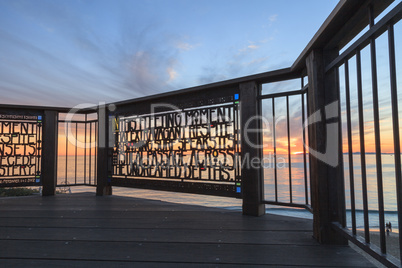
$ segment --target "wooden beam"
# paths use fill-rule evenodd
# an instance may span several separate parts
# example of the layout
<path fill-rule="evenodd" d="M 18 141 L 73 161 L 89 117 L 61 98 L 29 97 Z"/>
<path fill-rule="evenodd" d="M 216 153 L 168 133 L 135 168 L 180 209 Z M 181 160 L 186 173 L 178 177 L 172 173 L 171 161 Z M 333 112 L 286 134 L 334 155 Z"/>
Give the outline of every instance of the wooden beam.
<path fill-rule="evenodd" d="M 42 194 L 44 196 L 51 196 L 55 194 L 57 182 L 57 155 L 58 139 L 57 141 L 58 133 L 58 125 L 57 121 L 58 117 L 58 112 L 54 111 L 46 110 L 44 113 L 42 141 L 42 187 L 43 185 Z"/>
<path fill-rule="evenodd" d="M 109 136 L 109 125 L 108 114 L 106 105 L 100 105 L 98 109 L 98 149 L 97 162 L 98 160 L 97 167 L 97 185 L 96 194 L 97 196 L 110 195 L 112 194 L 112 187 L 110 186 L 109 173 L 109 165 L 110 165 L 108 156 L 109 146 L 108 142 Z"/>
<path fill-rule="evenodd" d="M 262 147 L 263 141 L 262 143 L 261 102 L 257 97 L 260 95 L 261 87 L 255 82 L 240 83 L 240 94 L 241 130 L 242 134 L 241 139 L 241 151 L 242 171 L 241 170 L 242 179 L 243 214 L 248 215 L 259 216 L 265 214 L 265 206 L 263 203 L 263 190 Z"/>
<path fill-rule="evenodd" d="M 331 244 L 347 244 L 347 240 L 341 237 L 335 232 L 331 226 L 331 222 L 338 222 L 344 225 L 345 221 L 345 204 L 343 178 L 342 144 L 341 135 L 338 78 L 337 70 L 324 75 L 324 65 L 327 61 L 332 59 L 337 55 L 337 51 L 325 52 L 321 50 L 313 50 L 306 59 L 306 63 L 309 82 L 308 95 L 308 120 L 310 169 L 311 187 L 311 193 L 313 212 L 313 235 L 320 243 Z"/>

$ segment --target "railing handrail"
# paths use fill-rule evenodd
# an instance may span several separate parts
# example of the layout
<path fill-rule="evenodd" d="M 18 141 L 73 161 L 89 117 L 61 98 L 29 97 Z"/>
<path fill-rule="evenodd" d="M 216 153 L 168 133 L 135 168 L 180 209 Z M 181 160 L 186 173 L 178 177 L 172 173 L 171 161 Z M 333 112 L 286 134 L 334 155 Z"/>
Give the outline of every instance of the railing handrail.
<path fill-rule="evenodd" d="M 299 95 L 307 92 L 308 88 L 308 84 L 301 89 L 296 90 L 292 91 L 287 91 L 275 93 L 267 94 L 265 94 L 258 96 L 258 100 L 259 99 L 275 98 L 282 97 L 291 96 L 295 95 Z"/>
<path fill-rule="evenodd" d="M 356 50 L 361 50 L 369 44 L 371 38 L 377 38 L 386 31 L 389 24 L 394 24 L 398 21 L 402 19 L 402 2 L 401 2 L 364 34 L 357 40 L 347 49 L 340 55 L 335 59 L 325 68 L 325 72 L 327 72 L 333 68 L 341 66 L 344 62 L 352 57 L 356 54 Z"/>
<path fill-rule="evenodd" d="M 27 105 L 7 104 L 0 104 L 0 112 L 3 110 L 8 110 L 6 111 L 15 110 L 17 111 L 22 110 L 26 111 L 29 110 L 37 112 L 50 111 L 55 111 L 61 113 L 66 113 L 70 112 L 73 107 L 66 107 L 46 106 Z M 98 107 L 90 107 L 82 109 L 78 111 L 75 112 L 83 114 L 88 113 L 92 113 L 96 112 L 97 108 Z"/>
<path fill-rule="evenodd" d="M 65 107 L 63 107 L 45 106 L 27 105 L 7 104 L 0 104 L 0 111 L 3 110 L 22 110 L 45 111 L 54 111 L 63 112 L 67 112 L 72 109 L 71 108 Z"/>
<path fill-rule="evenodd" d="M 369 24 L 369 21 L 367 13 L 367 9 L 370 4 L 372 7 L 374 16 L 376 17 L 390 5 L 394 1 L 392 0 L 353 1 L 347 0 L 341 0 L 327 18 L 302 52 L 292 65 L 290 69 L 296 72 L 300 72 L 304 69 L 307 56 L 315 49 L 324 47 L 328 49 L 336 48 L 341 49 Z"/>

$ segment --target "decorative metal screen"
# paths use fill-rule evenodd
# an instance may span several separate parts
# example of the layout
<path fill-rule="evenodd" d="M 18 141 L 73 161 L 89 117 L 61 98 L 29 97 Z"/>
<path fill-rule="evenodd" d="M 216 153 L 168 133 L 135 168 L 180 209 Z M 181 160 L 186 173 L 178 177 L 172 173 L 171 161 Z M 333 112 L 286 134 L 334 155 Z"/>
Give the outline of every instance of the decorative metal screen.
<path fill-rule="evenodd" d="M 6 115 L 0 114 L 0 187 L 28 186 L 41 185 L 41 164 L 42 130 L 42 116 L 32 115 Z"/>
<path fill-rule="evenodd" d="M 119 116 L 112 118 L 111 123 L 113 125 L 114 145 L 112 161 L 113 172 L 112 181 L 114 185 L 137 187 L 229 196 L 240 196 L 241 192 L 240 164 L 239 117 L 238 94 L 236 94 L 230 103 L 183 109 L 177 109 L 159 113 L 128 116 Z"/>

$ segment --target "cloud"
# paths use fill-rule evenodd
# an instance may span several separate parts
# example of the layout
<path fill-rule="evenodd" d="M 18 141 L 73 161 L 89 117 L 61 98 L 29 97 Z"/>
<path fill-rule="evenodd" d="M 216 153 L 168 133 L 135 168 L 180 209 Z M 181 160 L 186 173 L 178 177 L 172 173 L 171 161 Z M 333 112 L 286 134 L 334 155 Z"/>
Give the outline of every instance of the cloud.
<path fill-rule="evenodd" d="M 212 66 L 204 67 L 202 68 L 201 75 L 198 76 L 197 82 L 200 84 L 205 84 L 213 82 L 227 80 L 228 78 L 224 73 L 222 70 L 217 70 L 220 68 L 210 65 Z"/>
<path fill-rule="evenodd" d="M 267 57 L 263 57 L 257 58 L 245 63 L 245 65 L 249 65 L 248 66 L 252 65 L 256 65 L 262 63 L 266 61 L 270 58 L 268 55 Z"/>
<path fill-rule="evenodd" d="M 274 14 L 272 15 L 267 19 L 271 22 L 275 22 L 277 20 L 278 16 L 278 14 Z"/>
<path fill-rule="evenodd" d="M 177 42 L 176 47 L 177 48 L 182 51 L 188 51 L 194 48 L 194 46 L 188 43 L 182 42 L 178 41 L 180 42 Z"/>
<path fill-rule="evenodd" d="M 266 71 L 268 68 L 268 62 L 271 57 L 264 52 L 264 48 L 269 44 L 267 38 L 260 41 L 248 41 L 246 45 L 244 45 L 240 48 L 236 48 L 225 51 L 222 53 L 215 52 L 211 55 L 211 59 L 208 63 L 208 65 L 203 68 L 197 82 L 203 84 L 215 82 Z"/>
<path fill-rule="evenodd" d="M 238 55 L 250 52 L 250 51 L 258 49 L 260 46 L 255 44 L 255 42 L 253 42 L 249 41 L 249 45 L 238 50 L 239 54 Z"/>
<path fill-rule="evenodd" d="M 260 47 L 254 44 L 249 44 L 251 45 L 247 46 L 248 49 L 253 49 L 251 50 L 255 49 L 258 49 Z"/>
<path fill-rule="evenodd" d="M 32 104 L 55 105 L 67 106 L 66 99 L 70 99 L 70 103 L 76 102 L 81 98 L 87 98 L 86 92 L 90 92 L 92 88 L 82 91 L 82 88 L 96 81 L 99 87 L 103 86 L 101 82 L 97 81 L 95 77 L 84 69 L 82 69 L 67 61 L 65 61 L 47 51 L 21 39 L 13 34 L 0 30 L 0 47 L 5 48 L 9 52 L 3 55 L 0 65 L 0 90 L 9 92 L 2 97 L 3 103 L 8 99 L 17 100 L 22 104 Z M 66 76 L 75 78 L 68 81 L 64 80 Z M 53 101 L 47 102 L 48 98 L 53 98 Z"/>
<path fill-rule="evenodd" d="M 114 101 L 139 97 L 176 89 L 184 79 L 192 79 L 191 83 L 207 83 L 242 76 L 267 70 L 269 57 L 264 50 L 268 44 L 267 39 L 260 41 L 247 41 L 219 52 L 212 51 L 210 60 L 205 58 L 201 59 L 207 65 L 199 67 L 198 76 L 189 78 L 181 68 L 181 59 L 194 52 L 194 61 L 200 58 L 195 50 L 199 45 L 197 37 L 174 33 L 159 16 L 147 17 L 148 21 L 144 21 L 144 16 L 135 16 L 135 10 L 128 11 L 129 1 L 117 4 L 106 1 L 68 1 L 64 2 L 42 1 L 38 4 L 28 0 L 3 2 L 0 15 L 12 12 L 12 16 L 0 16 L 0 49 L 6 52 L 0 54 L 0 91 L 9 93 L 0 101 L 4 103 L 18 101 L 28 104 L 52 105 L 73 106 L 82 102 Z M 107 10 L 107 18 L 98 15 Z M 272 15 L 269 20 L 276 20 L 277 15 Z"/>
<path fill-rule="evenodd" d="M 177 77 L 177 72 L 172 68 L 174 67 L 168 67 L 167 70 L 168 76 L 169 74 L 169 78 L 168 82 L 170 82 L 176 79 Z"/>
<path fill-rule="evenodd" d="M 113 22 L 113 37 L 97 29 L 101 28 L 107 30 L 107 25 L 102 21 L 98 21 L 89 15 L 82 14 L 50 2 L 38 7 L 28 1 L 23 5 L 18 5 L 11 7 L 21 20 L 29 18 L 24 30 L 7 28 L 0 26 L 0 49 L 8 52 L 3 54 L 0 64 L 0 92 L 9 92 L 0 102 L 5 103 L 33 104 L 42 105 L 70 106 L 89 101 L 95 103 L 102 101 L 108 102 L 139 97 L 158 93 L 175 89 L 168 84 L 177 78 L 178 55 L 181 51 L 193 49 L 193 45 L 182 41 L 186 37 L 166 35 L 162 24 L 155 21 L 143 24 L 137 23 L 135 16 L 131 16 L 123 10 L 114 10 L 116 18 Z M 35 33 L 35 35 L 26 35 L 24 31 Z"/>

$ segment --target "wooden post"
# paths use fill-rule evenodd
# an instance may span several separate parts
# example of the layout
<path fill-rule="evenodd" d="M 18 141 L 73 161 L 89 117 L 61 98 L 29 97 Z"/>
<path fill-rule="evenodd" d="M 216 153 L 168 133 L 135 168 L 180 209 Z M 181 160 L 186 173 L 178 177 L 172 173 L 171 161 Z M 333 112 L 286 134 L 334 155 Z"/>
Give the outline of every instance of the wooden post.
<path fill-rule="evenodd" d="M 104 105 L 99 105 L 98 112 L 98 149 L 97 162 L 98 160 L 97 167 L 97 185 L 96 194 L 97 196 L 110 195 L 112 194 L 112 188 L 110 185 L 109 178 L 108 147 L 108 143 L 109 129 L 107 107 Z"/>
<path fill-rule="evenodd" d="M 55 195 L 57 182 L 57 150 L 58 142 L 57 144 L 58 130 L 58 112 L 54 111 L 45 111 L 44 113 L 42 141 L 42 164 L 41 168 L 42 178 L 42 196 L 50 196 Z"/>
<path fill-rule="evenodd" d="M 257 98 L 261 90 L 258 84 L 254 82 L 247 82 L 239 85 L 240 93 L 241 131 L 242 131 L 241 140 L 241 151 L 242 171 L 241 169 L 242 180 L 243 214 L 247 215 L 260 216 L 265 214 L 265 206 L 263 202 L 262 149 L 261 109 L 259 101 Z"/>
<path fill-rule="evenodd" d="M 347 240 L 336 233 L 331 226 L 331 222 L 337 222 L 345 226 L 345 201 L 343 169 L 342 138 L 341 134 L 338 68 L 335 68 L 327 73 L 323 72 L 326 64 L 338 55 L 338 51 L 331 51 L 313 50 L 307 58 L 306 62 L 309 85 L 308 89 L 309 141 L 309 146 L 311 189 L 313 212 L 313 235 L 320 243 L 329 244 L 347 244 Z"/>

